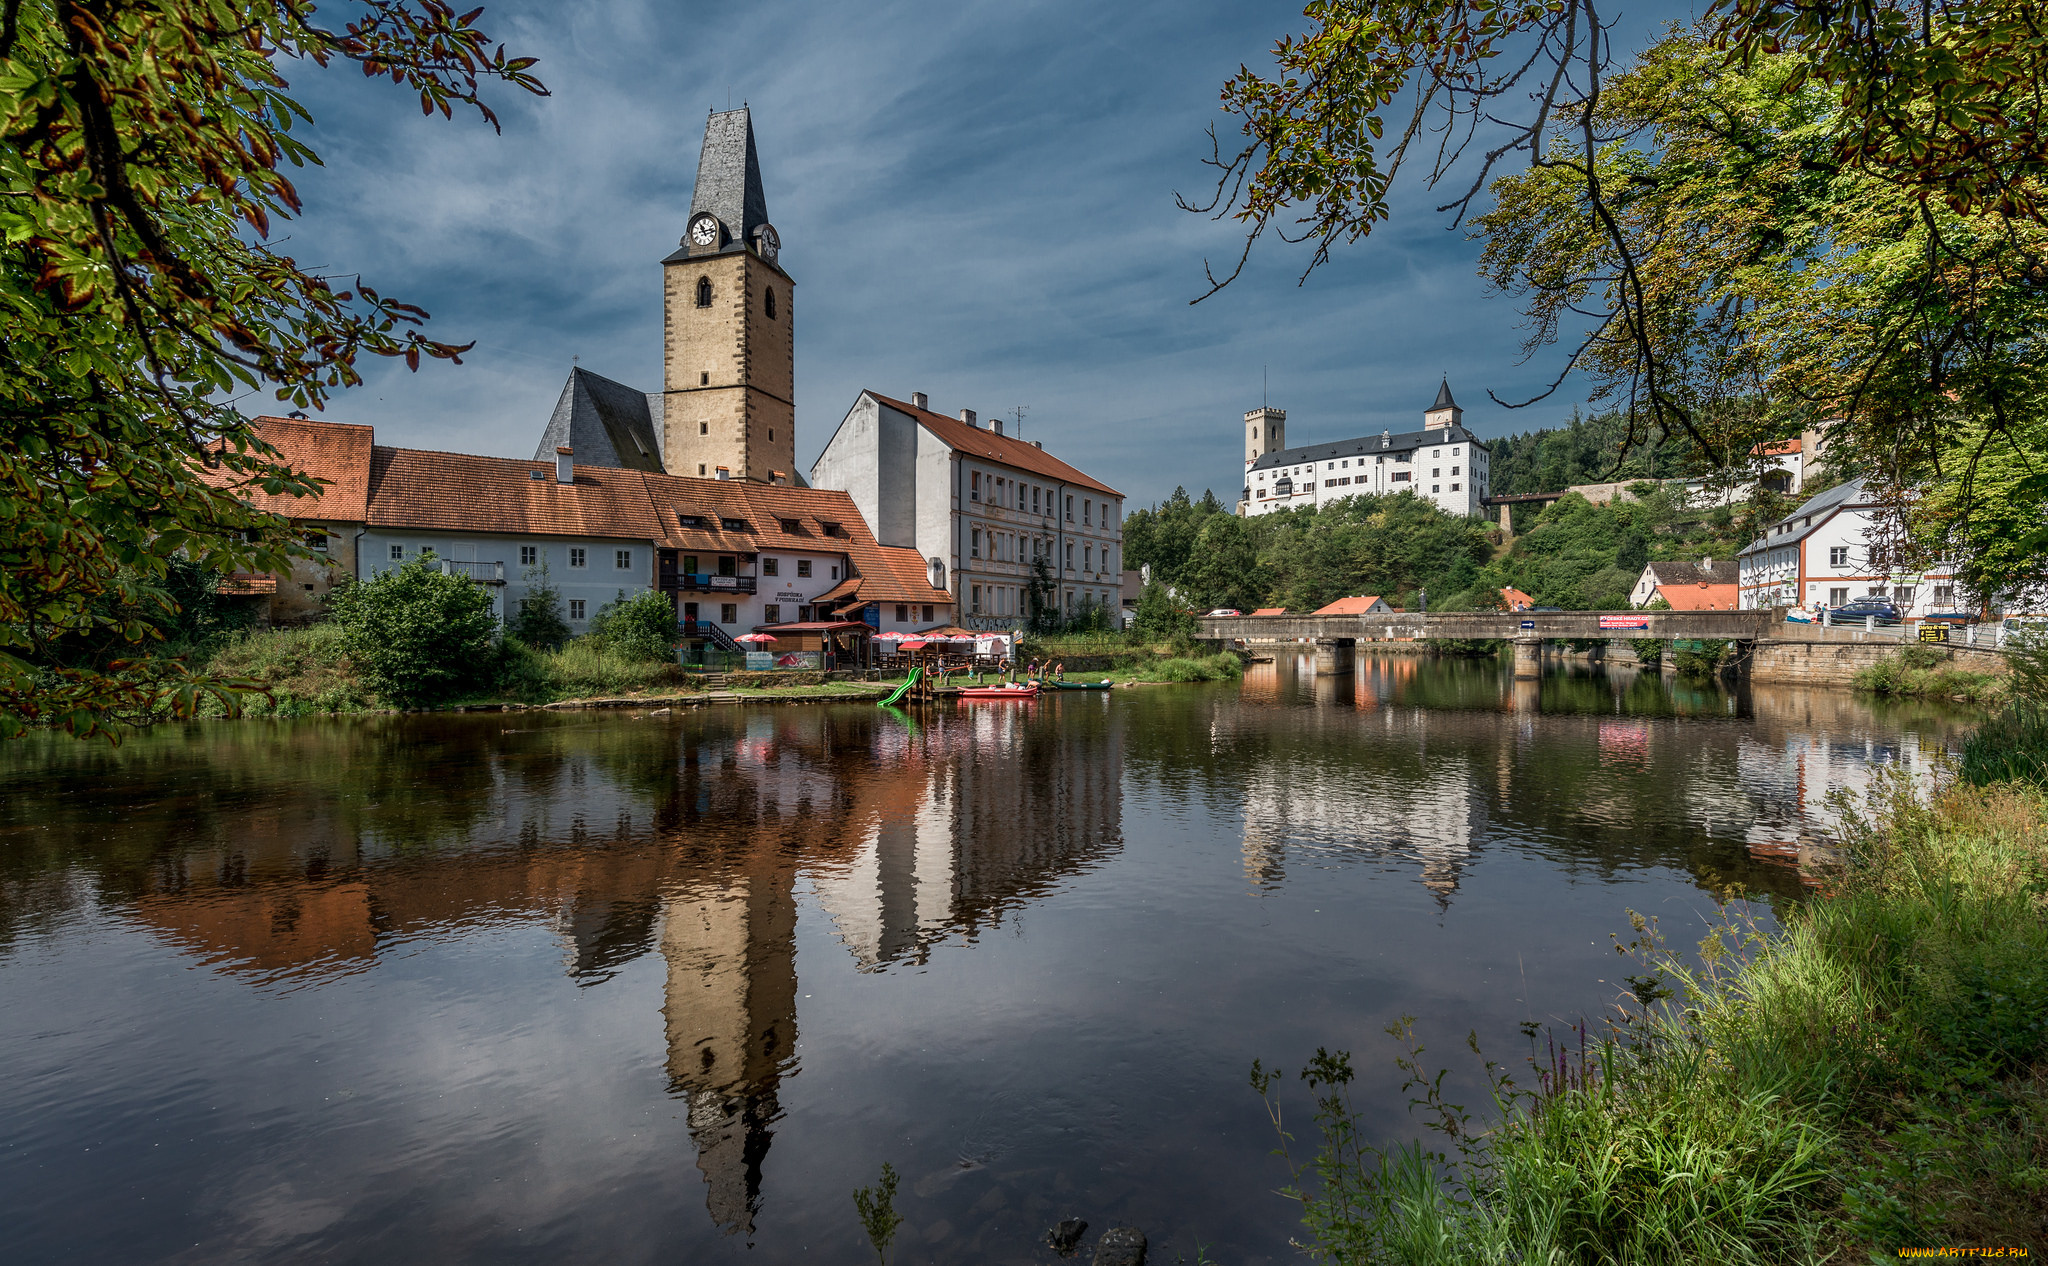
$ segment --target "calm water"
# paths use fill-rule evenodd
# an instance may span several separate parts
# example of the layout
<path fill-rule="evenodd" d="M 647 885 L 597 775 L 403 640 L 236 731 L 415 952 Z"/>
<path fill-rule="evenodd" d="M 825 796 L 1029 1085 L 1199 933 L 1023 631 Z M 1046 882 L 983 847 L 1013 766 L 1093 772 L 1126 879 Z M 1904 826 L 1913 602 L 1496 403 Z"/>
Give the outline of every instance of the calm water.
<path fill-rule="evenodd" d="M 1285 657 L 1234 687 L 1161 687 L 906 717 L 869 706 L 222 723 L 165 728 L 110 749 L 41 739 L 0 751 L 0 1259 L 22 1262 L 871 1261 L 849 1197 L 889 1160 L 904 1174 L 897 1262 L 1051 1262 L 1038 1238 L 1063 1215 L 1144 1227 L 1163 1262 L 1203 1244 L 1224 1263 L 1296 1261 L 1271 1130 L 1245 1076 L 1254 1056 L 1293 1069 L 1320 1044 L 1360 1052 L 1361 1102 L 1384 1137 L 1414 1135 L 1382 1025 L 1406 1012 L 1469 1086 L 1464 1033 L 1512 1060 L 1523 1018 L 1568 1021 L 1606 1007 L 1627 908 L 1654 913 L 1687 944 L 1722 887 L 1796 897 L 1797 878 L 1744 848 L 1811 832 L 1828 789 L 1956 744 L 1962 719 L 1928 709 L 1882 711 L 1837 691 L 1694 689 L 1627 672 L 1512 684 L 1491 667 L 1380 659 L 1336 683 Z"/>

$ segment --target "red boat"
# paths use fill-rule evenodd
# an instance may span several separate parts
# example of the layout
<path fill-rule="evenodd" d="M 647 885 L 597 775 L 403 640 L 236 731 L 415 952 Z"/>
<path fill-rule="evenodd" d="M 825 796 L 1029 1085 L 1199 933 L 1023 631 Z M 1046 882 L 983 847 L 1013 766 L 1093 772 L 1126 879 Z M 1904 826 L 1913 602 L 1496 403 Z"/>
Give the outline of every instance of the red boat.
<path fill-rule="evenodd" d="M 965 699 L 995 699 L 1018 700 L 1035 698 L 1040 693 L 1037 686 L 997 686 L 995 687 L 963 687 L 958 692 L 958 697 Z"/>

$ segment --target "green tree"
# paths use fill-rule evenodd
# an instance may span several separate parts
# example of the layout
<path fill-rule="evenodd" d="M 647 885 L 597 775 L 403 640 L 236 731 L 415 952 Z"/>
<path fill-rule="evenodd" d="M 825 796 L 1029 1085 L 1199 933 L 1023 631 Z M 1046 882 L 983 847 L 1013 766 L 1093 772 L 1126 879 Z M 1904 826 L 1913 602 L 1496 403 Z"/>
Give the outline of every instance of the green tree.
<path fill-rule="evenodd" d="M 1424 183 L 1452 182 L 1449 208 L 1485 239 L 1484 275 L 1525 302 L 1531 351 L 1556 343 L 1568 349 L 1557 383 L 1582 371 L 1625 422 L 1618 453 L 1677 437 L 1691 460 L 1739 477 L 1756 469 L 1755 444 L 1809 427 L 1825 427 L 1835 462 L 1870 473 L 1895 492 L 1879 554 L 1908 548 L 1904 490 L 1951 476 L 1941 465 L 1964 430 L 1979 424 L 2014 448 L 2040 377 L 2048 145 L 2040 134 L 2048 51 L 2032 9 L 2006 0 L 1881 1 L 1846 7 L 1832 0 L 1720 0 L 1698 28 L 1671 33 L 1641 50 L 1618 49 L 1592 0 L 1500 6 L 1430 5 L 1408 0 L 1315 0 L 1304 36 L 1280 41 L 1273 75 L 1242 68 L 1222 89 L 1245 140 L 1215 149 L 1216 195 L 1190 207 L 1245 223 L 1244 253 L 1210 288 L 1228 284 L 1268 228 L 1314 245 L 1309 271 L 1389 217 L 1391 181 L 1411 158 L 1428 164 Z M 1546 454 L 1534 469 L 1547 483 L 1569 478 L 1562 455 Z"/>
<path fill-rule="evenodd" d="M 1197 535 L 1193 555 L 1182 578 L 1200 610 L 1224 607 L 1251 608 L 1261 592 L 1258 555 L 1252 532 L 1244 519 L 1229 514 L 1208 514 Z"/>
<path fill-rule="evenodd" d="M 1195 612 L 1174 600 L 1165 584 L 1156 580 L 1142 589 L 1132 620 L 1132 631 L 1147 641 L 1171 641 L 1182 638 L 1193 638 L 1199 629 Z"/>
<path fill-rule="evenodd" d="M 1049 556 L 1041 554 L 1033 559 L 1031 579 L 1026 588 L 1027 610 L 1027 630 L 1032 633 L 1049 634 L 1060 630 L 1062 623 L 1058 600 L 1058 586 L 1052 571 Z"/>
<path fill-rule="evenodd" d="M 310 411 L 333 389 L 360 382 L 359 357 L 455 358 L 461 349 L 421 336 L 422 311 L 284 253 L 280 223 L 298 214 L 301 200 L 285 170 L 319 160 L 294 130 L 310 116 L 284 92 L 283 65 L 351 63 L 416 93 L 428 112 L 466 104 L 496 122 L 477 94 L 486 79 L 542 93 L 526 58 L 508 58 L 473 21 L 439 0 L 358 0 L 337 27 L 321 26 L 308 0 L 5 0 L 0 17 L 0 735 L 45 721 L 85 736 L 119 720 L 191 712 L 204 692 L 232 701 L 232 683 L 204 680 L 165 658 L 136 655 L 68 665 L 35 661 L 34 648 L 66 636 L 111 633 L 139 649 L 162 630 L 178 601 L 166 583 L 176 557 L 213 572 L 286 569 L 297 552 L 285 519 L 248 508 L 242 492 L 309 493 L 316 485 L 278 459 L 228 401 L 261 390 Z"/>
<path fill-rule="evenodd" d="M 558 649 L 568 641 L 572 631 L 564 616 L 560 591 L 553 585 L 547 564 L 543 562 L 524 572 L 526 590 L 519 603 L 518 610 L 508 625 L 507 632 L 528 646 L 544 649 Z"/>
<path fill-rule="evenodd" d="M 679 630 L 673 597 L 657 590 L 644 590 L 629 597 L 621 593 L 616 600 L 601 607 L 592 619 L 589 635 L 607 650 L 629 660 L 651 662 L 672 659 Z"/>
<path fill-rule="evenodd" d="M 387 700 L 404 708 L 430 705 L 486 683 L 497 669 L 497 623 L 488 591 L 465 577 L 439 571 L 430 553 L 365 582 L 344 584 L 329 595 L 333 616 L 343 628 L 343 649 L 360 674 Z"/>

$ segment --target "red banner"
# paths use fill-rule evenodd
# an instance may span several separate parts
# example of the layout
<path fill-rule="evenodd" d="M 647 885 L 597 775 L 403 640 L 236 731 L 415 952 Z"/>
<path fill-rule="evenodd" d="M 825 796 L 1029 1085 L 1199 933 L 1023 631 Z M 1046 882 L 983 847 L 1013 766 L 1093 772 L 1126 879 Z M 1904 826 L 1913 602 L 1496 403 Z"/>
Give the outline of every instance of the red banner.
<path fill-rule="evenodd" d="M 1599 627 L 1603 630 L 1625 630 L 1629 629 L 1640 630 L 1649 628 L 1649 617 L 1632 615 L 1602 615 L 1599 620 Z"/>

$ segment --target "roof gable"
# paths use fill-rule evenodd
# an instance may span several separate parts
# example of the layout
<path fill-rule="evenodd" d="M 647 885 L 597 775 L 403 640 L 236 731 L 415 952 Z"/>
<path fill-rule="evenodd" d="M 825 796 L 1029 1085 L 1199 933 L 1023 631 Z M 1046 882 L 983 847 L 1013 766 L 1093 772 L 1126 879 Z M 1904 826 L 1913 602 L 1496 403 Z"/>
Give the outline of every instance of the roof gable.
<path fill-rule="evenodd" d="M 579 367 L 572 369 L 532 460 L 553 462 L 558 446 L 569 446 L 578 463 L 656 472 L 663 471 L 659 425 L 651 403 L 660 399 Z"/>
<path fill-rule="evenodd" d="M 255 434 L 278 450 L 281 460 L 290 468 L 326 481 L 327 486 L 315 495 L 304 497 L 268 493 L 258 488 L 242 486 L 235 489 L 253 508 L 298 519 L 324 518 L 361 523 L 366 520 L 374 430 L 370 426 L 324 422 L 305 419 L 262 416 L 254 419 Z M 220 487 L 232 487 L 233 473 L 221 468 L 201 468 L 206 481 Z"/>

